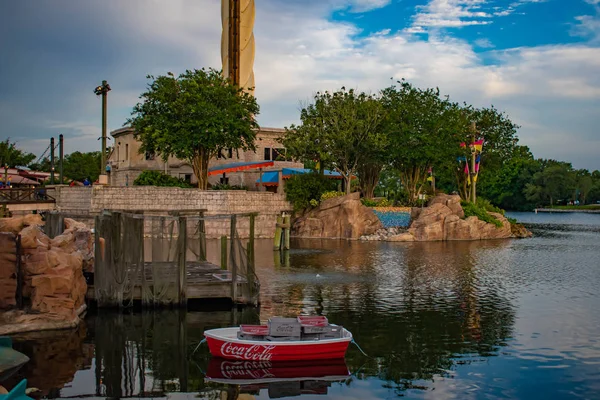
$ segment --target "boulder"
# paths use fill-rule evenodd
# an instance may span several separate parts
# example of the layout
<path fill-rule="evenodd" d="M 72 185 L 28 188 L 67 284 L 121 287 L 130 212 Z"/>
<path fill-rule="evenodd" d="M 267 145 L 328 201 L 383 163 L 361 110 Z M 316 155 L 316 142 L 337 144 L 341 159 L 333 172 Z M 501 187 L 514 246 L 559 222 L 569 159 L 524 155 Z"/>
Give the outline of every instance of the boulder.
<path fill-rule="evenodd" d="M 532 232 L 531 232 L 525 228 L 522 224 L 511 224 L 511 229 L 512 237 L 517 238 L 528 238 L 532 237 Z"/>
<path fill-rule="evenodd" d="M 353 193 L 348 195 L 338 197 L 325 200 L 316 208 L 305 213 L 300 217 L 295 220 L 292 226 L 292 235 L 299 237 L 326 238 L 336 238 L 357 239 L 364 235 L 370 235 L 382 228 L 382 224 L 372 210 L 365 206 L 360 202 L 360 193 Z"/>
<path fill-rule="evenodd" d="M 9 232 L 14 234 L 18 234 L 24 228 L 28 226 L 37 226 L 45 224 L 42 220 L 41 215 L 37 214 L 29 214 L 22 217 L 4 218 L 0 218 L 0 232 Z"/>

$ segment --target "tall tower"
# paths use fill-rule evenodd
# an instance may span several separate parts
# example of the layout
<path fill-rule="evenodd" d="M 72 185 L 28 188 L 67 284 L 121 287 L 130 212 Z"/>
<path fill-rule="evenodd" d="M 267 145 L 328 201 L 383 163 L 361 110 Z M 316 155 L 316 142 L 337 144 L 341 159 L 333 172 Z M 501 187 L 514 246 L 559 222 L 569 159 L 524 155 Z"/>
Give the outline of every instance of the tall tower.
<path fill-rule="evenodd" d="M 222 36 L 221 51 L 223 71 L 224 75 L 229 78 L 237 85 L 243 88 L 249 93 L 253 94 L 255 85 L 253 68 L 255 53 L 255 43 L 253 31 L 255 16 L 255 0 L 221 0 L 222 6 Z"/>

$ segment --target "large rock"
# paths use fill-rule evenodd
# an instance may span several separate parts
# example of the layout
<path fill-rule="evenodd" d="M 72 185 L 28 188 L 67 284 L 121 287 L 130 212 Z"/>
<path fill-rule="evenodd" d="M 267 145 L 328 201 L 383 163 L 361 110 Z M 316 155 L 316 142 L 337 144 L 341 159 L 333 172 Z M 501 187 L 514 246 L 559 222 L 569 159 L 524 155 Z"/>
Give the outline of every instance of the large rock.
<path fill-rule="evenodd" d="M 403 234 L 393 238 L 393 241 L 428 241 L 496 239 L 516 237 L 528 237 L 529 232 L 524 228 L 520 229 L 511 226 L 510 222 L 501 214 L 489 212 L 489 214 L 502 223 L 501 227 L 480 220 L 476 217 L 471 217 L 464 219 L 464 211 L 461 206 L 459 195 L 438 195 L 429 202 L 429 206 L 423 209 L 413 208 L 410 213 L 414 220 L 408 230 L 408 234 Z"/>
<path fill-rule="evenodd" d="M 375 233 L 378 229 L 382 228 L 382 224 L 372 210 L 365 206 L 361 203 L 359 192 L 347 195 L 325 200 L 316 208 L 308 212 L 295 220 L 292 227 L 292 235 L 299 237 L 322 238 L 336 238 L 357 239 L 364 235 L 369 235 Z"/>
<path fill-rule="evenodd" d="M 35 219 L 24 219 L 16 224 L 11 221 L 11 227 L 19 225 L 25 227 L 20 231 L 22 252 L 20 256 L 24 280 L 23 296 L 31 299 L 31 311 L 42 316 L 31 321 L 24 316 L 14 322 L 28 329 L 30 325 L 40 321 L 40 328 L 55 326 L 54 321 L 78 321 L 78 315 L 84 304 L 87 286 L 82 270 L 93 264 L 93 242 L 91 232 L 85 225 L 65 218 L 65 231 L 53 239 L 49 239 L 42 231 L 39 225 L 35 223 Z M 12 233 L 12 246 L 7 234 L 1 234 L 0 239 L 0 298 L 0 308 L 13 307 L 16 290 L 16 262 L 18 257 Z"/>
<path fill-rule="evenodd" d="M 18 234 L 20 232 L 26 227 L 28 226 L 43 225 L 44 223 L 42 220 L 41 215 L 37 214 L 29 214 L 22 217 L 4 218 L 0 218 L 0 232 L 9 232 L 14 234 Z"/>

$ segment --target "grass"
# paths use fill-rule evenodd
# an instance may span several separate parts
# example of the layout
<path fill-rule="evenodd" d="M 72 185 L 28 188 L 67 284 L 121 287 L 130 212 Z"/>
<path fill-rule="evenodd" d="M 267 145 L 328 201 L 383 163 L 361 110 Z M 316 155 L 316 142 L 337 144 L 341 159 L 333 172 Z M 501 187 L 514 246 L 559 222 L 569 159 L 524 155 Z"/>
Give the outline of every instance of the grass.
<path fill-rule="evenodd" d="M 567 210 L 600 210 L 600 205 L 598 204 L 592 204 L 588 205 L 573 205 L 553 206 L 549 206 L 548 208 L 558 209 Z"/>

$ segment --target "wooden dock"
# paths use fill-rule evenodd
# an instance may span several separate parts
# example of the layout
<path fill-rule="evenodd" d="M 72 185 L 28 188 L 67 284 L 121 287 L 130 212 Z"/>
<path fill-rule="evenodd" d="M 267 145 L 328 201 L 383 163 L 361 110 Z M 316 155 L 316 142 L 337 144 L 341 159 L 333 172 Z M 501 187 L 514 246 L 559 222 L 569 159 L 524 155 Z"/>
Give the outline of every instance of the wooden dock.
<path fill-rule="evenodd" d="M 237 304 L 253 304 L 256 300 L 247 297 L 243 289 L 248 283 L 246 277 L 242 275 L 237 275 L 237 283 L 236 298 L 232 299 L 231 295 L 232 279 L 231 271 L 223 270 L 218 266 L 209 262 L 188 262 L 186 265 L 186 296 L 188 300 L 230 299 Z M 161 276 L 163 282 L 167 280 L 176 290 L 177 281 L 175 275 L 169 272 L 176 270 L 176 266 L 169 263 L 157 263 L 160 269 L 167 272 L 168 275 Z M 136 301 L 142 301 L 142 283 L 139 278 L 134 284 L 133 289 L 133 293 L 125 296 Z M 147 278 L 146 283 L 151 291 L 154 291 L 152 275 L 153 264 L 146 261 L 145 265 Z M 91 300 L 95 300 L 95 289 L 94 285 L 88 285 L 87 298 Z"/>

